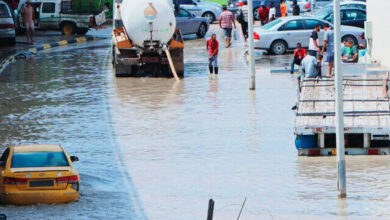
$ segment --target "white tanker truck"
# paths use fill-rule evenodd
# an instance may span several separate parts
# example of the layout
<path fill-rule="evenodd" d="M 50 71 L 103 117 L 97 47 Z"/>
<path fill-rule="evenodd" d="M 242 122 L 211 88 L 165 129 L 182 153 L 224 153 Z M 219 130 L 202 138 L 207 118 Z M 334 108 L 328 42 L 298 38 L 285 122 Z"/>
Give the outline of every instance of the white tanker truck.
<path fill-rule="evenodd" d="M 120 5 L 120 11 L 123 27 L 118 28 L 113 30 L 113 63 L 116 76 L 130 76 L 141 77 L 145 76 L 162 77 L 183 77 L 184 73 L 184 66 L 183 57 L 184 43 L 180 32 L 176 27 L 176 19 L 174 14 L 175 6 L 171 0 L 124 0 Z"/>

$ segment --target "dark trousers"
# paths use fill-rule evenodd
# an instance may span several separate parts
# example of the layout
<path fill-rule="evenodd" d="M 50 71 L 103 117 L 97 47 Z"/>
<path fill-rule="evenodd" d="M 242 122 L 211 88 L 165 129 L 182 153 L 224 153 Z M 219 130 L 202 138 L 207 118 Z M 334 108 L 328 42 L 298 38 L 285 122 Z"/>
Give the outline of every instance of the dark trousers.
<path fill-rule="evenodd" d="M 295 64 L 299 66 L 301 66 L 302 59 L 296 59 L 295 56 L 292 60 L 291 65 L 291 69 L 290 73 L 294 73 L 294 68 Z"/>
<path fill-rule="evenodd" d="M 241 24 L 242 32 L 246 41 L 247 37 L 248 39 L 248 22 L 243 21 Z"/>

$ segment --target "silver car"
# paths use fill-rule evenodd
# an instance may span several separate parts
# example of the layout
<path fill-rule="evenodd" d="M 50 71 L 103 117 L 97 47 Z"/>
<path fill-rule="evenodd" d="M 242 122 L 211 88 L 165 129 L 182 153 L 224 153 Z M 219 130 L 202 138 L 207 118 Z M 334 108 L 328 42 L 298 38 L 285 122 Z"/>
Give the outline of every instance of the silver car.
<path fill-rule="evenodd" d="M 312 17 L 296 16 L 286 17 L 277 19 L 259 28 L 255 28 L 254 32 L 255 44 L 255 48 L 266 50 L 271 53 L 279 55 L 295 48 L 297 43 L 301 43 L 302 47 L 307 48 L 309 45 L 309 38 L 316 25 L 319 24 L 323 27 L 324 23 L 328 23 L 332 28 L 334 25 L 326 21 Z M 361 38 L 364 32 L 364 29 L 350 26 L 341 26 L 341 32 L 342 40 L 353 40 L 357 44 L 363 44 L 364 40 Z M 324 32 L 322 29 L 319 34 L 320 44 L 321 46 L 323 44 Z"/>
<path fill-rule="evenodd" d="M 191 13 L 199 17 L 204 17 L 208 19 L 210 24 L 214 22 L 217 18 L 218 20 L 222 12 L 222 8 L 220 4 L 215 3 L 211 2 L 207 2 L 200 0 L 180 0 L 180 7 L 187 10 Z"/>
<path fill-rule="evenodd" d="M 0 2 L 0 36 L 1 42 L 8 41 L 11 45 L 15 45 L 15 27 L 13 18 L 8 6 L 5 2 L 1 1 Z"/>
<path fill-rule="evenodd" d="M 188 11 L 184 9 L 180 8 L 179 11 L 175 11 L 176 20 L 177 24 L 177 28 L 181 31 L 182 35 L 196 34 L 198 38 L 203 38 L 206 34 L 209 28 L 209 23 L 207 18 L 203 18 L 197 17 Z"/>

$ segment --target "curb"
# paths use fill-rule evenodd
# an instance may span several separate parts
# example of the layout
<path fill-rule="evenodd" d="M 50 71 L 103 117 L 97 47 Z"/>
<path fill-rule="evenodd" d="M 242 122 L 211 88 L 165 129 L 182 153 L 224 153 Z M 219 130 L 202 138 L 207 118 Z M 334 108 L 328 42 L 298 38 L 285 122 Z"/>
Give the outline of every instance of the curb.
<path fill-rule="evenodd" d="M 31 56 L 36 54 L 40 51 L 41 51 L 61 46 L 63 46 L 76 43 L 81 43 L 85 42 L 98 40 L 102 38 L 98 38 L 91 36 L 86 36 L 84 37 L 75 38 L 68 40 L 64 40 L 56 42 L 45 44 L 40 45 L 36 47 L 32 48 L 19 52 L 4 59 L 0 64 L 0 75 L 4 70 L 10 63 L 14 62 L 18 59 L 26 59 Z"/>

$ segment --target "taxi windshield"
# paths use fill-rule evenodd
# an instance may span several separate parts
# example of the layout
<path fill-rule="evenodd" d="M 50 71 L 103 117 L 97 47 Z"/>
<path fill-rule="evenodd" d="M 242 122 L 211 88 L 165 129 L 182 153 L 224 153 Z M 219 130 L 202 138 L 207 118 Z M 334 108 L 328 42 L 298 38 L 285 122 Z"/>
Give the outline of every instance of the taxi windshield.
<path fill-rule="evenodd" d="M 64 152 L 22 152 L 18 153 L 14 153 L 12 157 L 11 168 L 16 168 L 37 167 L 52 167 L 69 166 L 69 164 Z"/>

